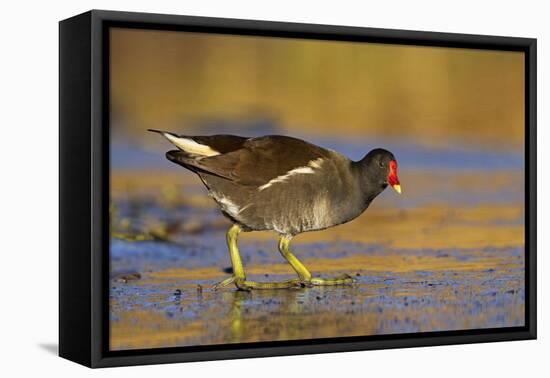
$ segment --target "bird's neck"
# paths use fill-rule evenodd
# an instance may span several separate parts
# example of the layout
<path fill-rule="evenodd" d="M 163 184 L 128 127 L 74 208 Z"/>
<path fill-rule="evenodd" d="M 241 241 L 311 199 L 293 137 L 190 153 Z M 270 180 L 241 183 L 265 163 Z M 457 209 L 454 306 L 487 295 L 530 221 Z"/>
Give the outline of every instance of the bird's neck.
<path fill-rule="evenodd" d="M 365 158 L 359 161 L 352 162 L 352 171 L 357 183 L 360 200 L 364 205 L 366 209 L 373 199 L 379 195 L 387 186 L 386 182 L 376 180 L 376 175 L 373 175 L 370 171 L 368 162 Z"/>

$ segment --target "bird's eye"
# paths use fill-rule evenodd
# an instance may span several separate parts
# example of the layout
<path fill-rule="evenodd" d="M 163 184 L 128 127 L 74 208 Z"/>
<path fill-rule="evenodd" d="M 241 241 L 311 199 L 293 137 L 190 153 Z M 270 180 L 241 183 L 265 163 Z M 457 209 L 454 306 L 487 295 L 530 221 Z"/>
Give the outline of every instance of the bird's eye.
<path fill-rule="evenodd" d="M 383 162 L 379 162 L 379 166 L 380 168 L 384 168 L 384 163 Z"/>

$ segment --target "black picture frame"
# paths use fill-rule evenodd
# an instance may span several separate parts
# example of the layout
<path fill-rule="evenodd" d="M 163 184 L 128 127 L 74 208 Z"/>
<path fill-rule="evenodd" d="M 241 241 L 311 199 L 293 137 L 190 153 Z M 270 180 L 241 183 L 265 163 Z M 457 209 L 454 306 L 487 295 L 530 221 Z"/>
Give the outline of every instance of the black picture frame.
<path fill-rule="evenodd" d="M 59 83 L 60 170 L 59 281 L 59 356 L 90 367 L 98 367 L 241 358 L 378 349 L 536 339 L 536 39 L 335 26 L 198 17 L 93 10 L 60 22 Z M 179 347 L 128 351 L 108 351 L 108 270 L 109 120 L 109 49 L 108 28 L 115 27 L 189 31 L 197 32 L 318 39 L 518 51 L 525 52 L 525 260 L 526 318 L 524 327 L 486 329 L 309 340 L 284 341 L 214 346 Z"/>

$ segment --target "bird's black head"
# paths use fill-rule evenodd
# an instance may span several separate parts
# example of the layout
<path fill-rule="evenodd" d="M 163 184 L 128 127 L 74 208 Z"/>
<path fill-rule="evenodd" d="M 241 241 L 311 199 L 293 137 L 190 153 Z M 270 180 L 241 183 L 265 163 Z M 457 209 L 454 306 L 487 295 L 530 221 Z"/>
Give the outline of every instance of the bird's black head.
<path fill-rule="evenodd" d="M 380 187 L 383 191 L 388 185 L 392 186 L 397 193 L 401 194 L 401 188 L 399 180 L 397 176 L 397 162 L 395 156 L 390 152 L 384 149 L 378 148 L 370 151 L 360 162 L 364 177 L 370 185 Z"/>

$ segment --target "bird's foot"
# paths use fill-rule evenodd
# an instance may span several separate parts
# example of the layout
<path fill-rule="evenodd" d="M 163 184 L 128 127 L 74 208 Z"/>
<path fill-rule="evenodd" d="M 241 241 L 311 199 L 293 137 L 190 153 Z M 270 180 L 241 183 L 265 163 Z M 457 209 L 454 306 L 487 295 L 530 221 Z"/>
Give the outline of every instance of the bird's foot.
<path fill-rule="evenodd" d="M 313 286 L 324 286 L 347 285 L 352 285 L 355 281 L 349 274 L 344 274 L 333 278 L 320 278 L 316 277 L 312 278 L 305 283 Z"/>
<path fill-rule="evenodd" d="M 292 279 L 284 281 L 270 282 L 263 282 L 249 281 L 244 278 L 240 277 L 232 276 L 214 285 L 212 289 L 217 290 L 230 285 L 234 283 L 238 290 L 246 291 L 257 290 L 266 290 L 281 289 L 298 288 L 306 286 L 301 279 Z"/>
<path fill-rule="evenodd" d="M 284 281 L 266 282 L 249 281 L 242 277 L 232 276 L 212 286 L 215 291 L 233 284 L 236 286 L 238 290 L 246 291 L 257 290 L 265 290 L 284 289 L 320 286 L 351 285 L 356 281 L 348 274 L 344 274 L 337 277 L 331 278 L 320 278 L 316 277 L 307 279 L 301 278 L 292 279 Z"/>

